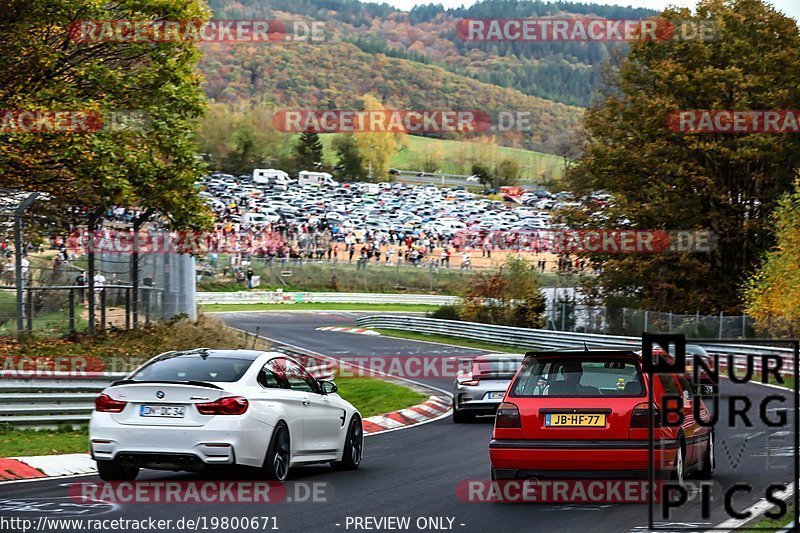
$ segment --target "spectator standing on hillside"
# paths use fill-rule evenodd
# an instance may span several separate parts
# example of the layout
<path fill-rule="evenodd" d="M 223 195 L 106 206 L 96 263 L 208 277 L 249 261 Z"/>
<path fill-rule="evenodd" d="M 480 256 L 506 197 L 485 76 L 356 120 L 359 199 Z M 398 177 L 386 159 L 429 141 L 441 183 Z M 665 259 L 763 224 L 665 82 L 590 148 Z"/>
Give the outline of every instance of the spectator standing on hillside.
<path fill-rule="evenodd" d="M 462 253 L 462 257 L 461 270 L 470 270 L 471 268 L 471 258 L 470 253 L 466 251 Z"/>
<path fill-rule="evenodd" d="M 86 282 L 86 277 L 85 273 L 82 269 L 77 277 L 76 276 L 75 282 L 77 286 L 81 287 L 85 286 Z M 79 288 L 77 292 L 78 294 L 78 304 L 82 304 L 84 300 L 84 290 Z"/>

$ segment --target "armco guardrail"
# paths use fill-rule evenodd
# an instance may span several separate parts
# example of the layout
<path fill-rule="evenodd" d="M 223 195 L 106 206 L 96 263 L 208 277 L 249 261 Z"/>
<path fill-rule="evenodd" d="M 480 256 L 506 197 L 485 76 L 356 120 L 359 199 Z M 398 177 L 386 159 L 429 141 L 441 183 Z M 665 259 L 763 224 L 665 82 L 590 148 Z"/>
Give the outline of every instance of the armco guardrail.
<path fill-rule="evenodd" d="M 88 421 L 98 392 L 112 383 L 125 377 L 126 373 L 87 373 L 80 376 L 67 372 L 54 372 L 47 376 L 37 377 L 20 377 L 12 373 L 0 373 L 0 422 L 15 425 L 52 426 L 66 423 L 71 424 L 84 423 Z"/>
<path fill-rule="evenodd" d="M 523 347 L 533 349 L 550 349 L 571 348 L 584 346 L 593 347 L 622 348 L 640 349 L 642 341 L 640 337 L 617 336 L 532 329 L 484 324 L 469 322 L 445 320 L 403 315 L 375 315 L 358 318 L 357 323 L 360 327 L 395 329 L 423 333 L 458 337 L 500 345 Z M 773 355 L 783 357 L 783 374 L 792 374 L 794 368 L 793 353 L 792 349 L 759 345 L 689 342 L 703 347 L 711 354 L 721 355 L 720 362 L 723 366 L 727 364 L 727 356 L 731 357 L 736 368 L 745 368 L 747 364 L 747 357 L 754 357 L 753 366 L 758 371 L 761 365 L 760 355 Z"/>
<path fill-rule="evenodd" d="M 0 424 L 6 423 L 16 426 L 54 427 L 63 424 L 80 424 L 88 422 L 98 393 L 112 383 L 125 378 L 129 374 L 123 373 L 87 373 L 79 375 L 67 372 L 53 372 L 45 376 L 21 377 L 17 374 L 6 372 L 0 372 Z M 330 379 L 332 375 L 326 364 L 306 365 L 310 373 L 319 379 Z M 297 354 L 304 364 L 309 362 L 308 357 L 303 354 Z M 295 356 L 286 350 L 279 350 Z"/>
<path fill-rule="evenodd" d="M 293 304 L 298 303 L 369 303 L 378 304 L 382 303 L 440 305 L 454 305 L 459 298 L 452 296 L 416 294 L 348 293 L 304 292 L 239 291 L 241 292 L 196 292 L 196 304 L 242 304 L 271 303 Z"/>

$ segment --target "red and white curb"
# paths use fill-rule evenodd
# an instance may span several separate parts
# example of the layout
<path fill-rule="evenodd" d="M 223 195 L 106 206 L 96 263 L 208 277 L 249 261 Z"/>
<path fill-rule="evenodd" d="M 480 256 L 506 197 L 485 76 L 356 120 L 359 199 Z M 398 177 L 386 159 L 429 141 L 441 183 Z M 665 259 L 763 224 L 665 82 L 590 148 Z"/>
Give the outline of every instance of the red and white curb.
<path fill-rule="evenodd" d="M 90 455 L 85 453 L 7 458 L 0 458 L 0 481 L 54 477 L 71 475 L 92 474 L 97 472 L 96 466 Z"/>
<path fill-rule="evenodd" d="M 451 398 L 444 396 L 430 396 L 426 402 L 390 413 L 366 418 L 363 421 L 364 432 L 368 435 L 374 433 L 397 429 L 429 421 L 443 416 L 450 410 L 451 404 Z"/>
<path fill-rule="evenodd" d="M 0 458 L 0 482 L 9 481 L 28 480 L 67 476 L 88 475 L 97 473 L 95 462 L 88 453 Z M 368 417 L 363 420 L 364 434 L 369 435 L 390 431 L 434 420 L 447 414 L 450 408 L 450 398 L 445 396 L 430 396 L 428 400 L 421 404 L 387 414 Z"/>
<path fill-rule="evenodd" d="M 321 331 L 339 332 L 375 336 L 380 336 L 381 334 L 372 330 L 363 328 L 347 327 L 328 326 L 316 328 L 316 330 Z"/>

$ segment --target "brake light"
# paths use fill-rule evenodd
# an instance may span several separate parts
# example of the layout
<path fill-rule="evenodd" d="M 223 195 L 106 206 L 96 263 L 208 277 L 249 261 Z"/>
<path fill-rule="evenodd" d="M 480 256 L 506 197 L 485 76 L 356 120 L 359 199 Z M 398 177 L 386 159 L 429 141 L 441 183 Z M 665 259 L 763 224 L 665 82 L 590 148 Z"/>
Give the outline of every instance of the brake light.
<path fill-rule="evenodd" d="M 480 380 L 469 380 L 467 381 L 460 381 L 459 384 L 465 386 L 476 386 L 480 384 Z"/>
<path fill-rule="evenodd" d="M 504 402 L 500 404 L 497 411 L 495 421 L 495 428 L 516 428 L 521 429 L 521 424 L 519 411 L 516 405 Z"/>
<path fill-rule="evenodd" d="M 199 413 L 205 415 L 241 415 L 247 411 L 249 403 L 246 398 L 239 396 L 221 398 L 213 402 L 196 404 L 195 405 Z"/>
<path fill-rule="evenodd" d="M 127 402 L 115 400 L 105 394 L 100 394 L 95 400 L 95 410 L 98 412 L 104 412 L 119 413 L 126 407 Z"/>
<path fill-rule="evenodd" d="M 650 426 L 649 422 L 650 418 L 650 405 L 647 403 L 640 403 L 634 407 L 630 425 L 631 428 L 642 428 L 646 429 Z M 661 427 L 661 422 L 659 410 L 655 405 L 652 406 L 653 426 L 655 428 Z"/>

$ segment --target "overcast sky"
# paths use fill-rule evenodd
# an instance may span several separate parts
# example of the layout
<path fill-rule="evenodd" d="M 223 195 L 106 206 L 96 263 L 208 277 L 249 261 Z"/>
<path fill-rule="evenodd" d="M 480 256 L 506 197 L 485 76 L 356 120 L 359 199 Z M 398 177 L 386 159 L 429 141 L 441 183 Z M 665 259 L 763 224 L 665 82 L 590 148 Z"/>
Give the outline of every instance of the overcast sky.
<path fill-rule="evenodd" d="M 645 7 L 660 10 L 669 5 L 688 6 L 694 7 L 697 3 L 695 0 L 583 0 L 588 3 L 592 3 L 616 5 L 631 5 L 635 7 Z M 476 2 L 474 0 L 381 0 L 402 9 L 409 9 L 415 5 L 428 4 L 440 4 L 446 7 L 458 7 L 462 5 L 470 5 Z M 772 0 L 771 3 L 780 11 L 796 19 L 800 19 L 800 0 Z"/>

